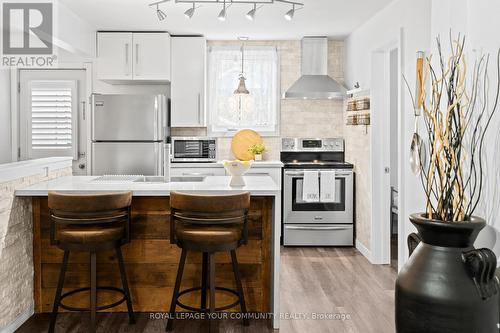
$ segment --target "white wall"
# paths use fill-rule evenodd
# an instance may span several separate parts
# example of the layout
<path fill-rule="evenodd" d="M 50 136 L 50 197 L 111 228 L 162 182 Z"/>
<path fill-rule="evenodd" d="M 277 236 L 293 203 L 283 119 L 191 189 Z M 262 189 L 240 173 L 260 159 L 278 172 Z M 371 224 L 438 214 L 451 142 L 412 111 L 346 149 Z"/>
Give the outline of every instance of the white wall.
<path fill-rule="evenodd" d="M 500 29 L 500 22 L 497 17 L 500 12 L 500 2 L 496 0 L 396 0 L 352 33 L 347 39 L 345 45 L 345 80 L 350 88 L 358 80 L 362 87 L 371 88 L 371 54 L 373 50 L 383 47 L 397 36 L 399 28 L 403 28 L 403 72 L 412 88 L 415 84 L 415 51 L 435 52 L 435 38 L 439 33 L 443 41 L 447 42 L 450 31 L 454 34 L 462 33 L 467 36 L 466 46 L 470 71 L 475 58 L 481 54 L 490 53 L 490 101 L 492 101 L 494 88 L 497 83 L 495 70 L 496 56 L 500 43 L 498 36 Z M 493 119 L 485 147 L 486 164 L 484 169 L 485 185 L 482 201 L 483 205 L 477 210 L 476 215 L 485 217 L 490 225 L 480 235 L 476 247 L 486 246 L 493 249 L 500 256 L 500 208 L 498 204 L 500 197 L 498 186 L 500 179 L 500 109 Z M 419 180 L 410 171 L 409 162 L 409 145 L 414 126 L 411 105 L 407 92 L 403 89 L 401 117 L 403 125 L 402 130 L 402 156 L 400 156 L 400 213 L 406 221 L 409 213 L 424 211 L 424 198 Z M 405 235 L 414 229 L 408 221 L 404 231 Z M 408 254 L 405 248 L 405 259 Z"/>
<path fill-rule="evenodd" d="M 415 86 L 415 55 L 417 50 L 428 50 L 430 45 L 431 7 L 431 0 L 399 0 L 392 3 L 352 33 L 345 41 L 345 80 L 348 87 L 352 88 L 355 82 L 359 82 L 362 88 L 370 88 L 372 81 L 371 74 L 372 52 L 391 44 L 398 40 L 401 28 L 403 29 L 402 62 L 402 69 L 411 86 Z M 420 190 L 419 180 L 411 173 L 409 163 L 409 148 L 414 125 L 411 101 L 407 95 L 403 94 L 402 99 L 401 122 L 403 126 L 401 142 L 403 146 L 402 153 L 399 157 L 400 161 L 399 191 L 400 195 L 399 212 L 404 217 L 413 212 L 418 212 L 424 209 L 424 197 Z M 412 227 L 408 221 L 402 233 L 407 234 L 413 231 Z M 381 112 L 381 110 L 372 110 L 372 112 Z M 405 258 L 408 254 L 405 248 Z M 389 132 L 389 123 L 386 128 Z"/>
<path fill-rule="evenodd" d="M 494 99 L 493 95 L 498 84 L 496 72 L 497 53 L 500 47 L 500 39 L 497 34 L 500 30 L 500 22 L 497 17 L 500 12 L 500 1 L 496 0 L 460 0 L 467 3 L 462 7 L 466 17 L 466 23 L 464 26 L 466 30 L 467 44 L 470 51 L 469 54 L 472 59 L 468 60 L 471 67 L 471 61 L 477 56 L 481 54 L 490 54 L 489 76 L 490 90 L 490 101 L 492 104 Z M 494 117 L 486 139 L 485 149 L 486 163 L 483 173 L 486 181 L 482 200 L 484 204 L 476 214 L 485 217 L 489 225 L 480 235 L 476 243 L 476 247 L 486 246 L 494 250 L 498 258 L 500 258 L 500 221 L 498 220 L 500 216 L 500 191 L 499 187 L 500 181 L 500 108 Z"/>
<path fill-rule="evenodd" d="M 90 25 L 81 19 L 64 5 L 59 2 L 55 5 L 54 36 L 54 43 L 56 47 L 59 62 L 67 62 L 69 58 L 76 57 L 82 59 L 93 55 L 95 47 L 95 28 Z M 11 112 L 10 108 L 11 102 L 10 70 L 2 67 L 0 70 L 0 163 L 7 163 L 12 161 L 11 122 Z"/>

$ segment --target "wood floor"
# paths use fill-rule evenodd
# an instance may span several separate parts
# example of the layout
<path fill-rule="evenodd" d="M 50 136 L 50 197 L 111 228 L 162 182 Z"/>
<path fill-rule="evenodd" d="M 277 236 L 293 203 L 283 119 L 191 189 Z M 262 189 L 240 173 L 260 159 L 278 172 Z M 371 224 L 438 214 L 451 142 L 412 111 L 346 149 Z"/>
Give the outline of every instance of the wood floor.
<path fill-rule="evenodd" d="M 325 333 L 330 332 L 341 333 L 345 332 L 354 333 L 385 333 L 394 332 L 394 284 L 397 273 L 389 266 L 371 265 L 357 250 L 350 248 L 283 248 L 281 259 L 281 308 L 282 316 L 280 332 L 287 333 Z M 150 319 L 150 313 L 139 313 L 136 325 L 127 325 L 127 314 L 117 313 L 115 314 L 98 314 L 99 332 L 113 333 L 118 332 L 164 332 L 166 321 L 161 319 Z M 76 313 L 59 314 L 56 332 L 87 333 L 88 314 Z M 274 332 L 265 321 L 253 321 L 249 327 L 243 327 L 240 322 L 231 320 L 219 323 L 219 331 L 239 333 L 254 332 Z M 17 332 L 27 333 L 44 332 L 48 329 L 49 316 L 45 314 L 38 314 L 29 319 Z M 208 332 L 205 322 L 189 321 L 177 321 L 174 332 Z"/>

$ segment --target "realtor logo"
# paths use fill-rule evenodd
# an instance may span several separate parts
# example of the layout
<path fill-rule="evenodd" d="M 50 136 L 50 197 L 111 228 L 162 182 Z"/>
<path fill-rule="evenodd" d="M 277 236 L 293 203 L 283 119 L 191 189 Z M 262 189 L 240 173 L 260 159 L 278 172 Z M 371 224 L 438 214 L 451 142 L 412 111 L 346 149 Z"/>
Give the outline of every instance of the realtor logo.
<path fill-rule="evenodd" d="M 9 3 L 3 3 L 2 11 L 3 45 L 3 54 L 15 55 L 52 54 L 53 50 L 52 38 L 53 36 L 53 3 Z"/>

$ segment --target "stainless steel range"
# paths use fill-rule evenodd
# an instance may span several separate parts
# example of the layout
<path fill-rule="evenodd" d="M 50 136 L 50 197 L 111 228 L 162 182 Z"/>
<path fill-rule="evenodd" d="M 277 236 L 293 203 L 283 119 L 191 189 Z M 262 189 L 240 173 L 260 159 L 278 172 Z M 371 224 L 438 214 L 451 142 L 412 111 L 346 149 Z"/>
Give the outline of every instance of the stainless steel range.
<path fill-rule="evenodd" d="M 354 246 L 354 180 L 353 165 L 344 161 L 344 140 L 340 138 L 282 138 L 281 160 L 284 164 L 283 175 L 283 245 L 288 246 Z"/>

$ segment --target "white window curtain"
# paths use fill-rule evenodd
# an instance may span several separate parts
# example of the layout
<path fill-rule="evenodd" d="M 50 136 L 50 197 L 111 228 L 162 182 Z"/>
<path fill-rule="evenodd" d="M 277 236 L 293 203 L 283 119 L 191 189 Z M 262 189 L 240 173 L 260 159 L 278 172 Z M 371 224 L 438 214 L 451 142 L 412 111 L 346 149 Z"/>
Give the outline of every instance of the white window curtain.
<path fill-rule="evenodd" d="M 238 78 L 241 71 L 241 46 L 221 47 L 210 47 L 209 52 L 208 88 L 209 134 L 215 136 L 230 136 L 236 131 L 243 128 L 249 128 L 257 131 L 263 135 L 279 135 L 279 66 L 277 50 L 272 46 L 244 46 L 244 75 L 246 79 L 246 86 L 251 94 L 244 96 L 235 96 L 234 92 L 238 85 Z"/>

